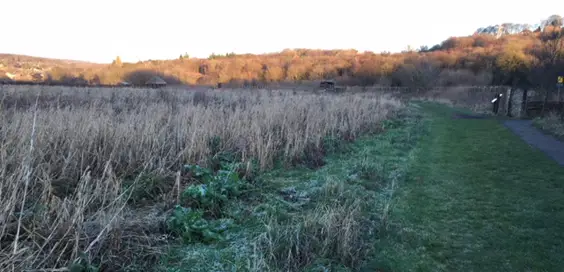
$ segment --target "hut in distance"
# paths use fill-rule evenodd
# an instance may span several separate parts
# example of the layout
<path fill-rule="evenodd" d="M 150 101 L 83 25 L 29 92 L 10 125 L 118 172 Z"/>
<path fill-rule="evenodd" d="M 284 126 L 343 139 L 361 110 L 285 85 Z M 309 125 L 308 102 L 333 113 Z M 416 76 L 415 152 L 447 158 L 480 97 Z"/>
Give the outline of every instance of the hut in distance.
<path fill-rule="evenodd" d="M 145 85 L 149 87 L 156 88 L 165 87 L 167 84 L 163 79 L 157 76 L 154 76 L 146 82 Z"/>

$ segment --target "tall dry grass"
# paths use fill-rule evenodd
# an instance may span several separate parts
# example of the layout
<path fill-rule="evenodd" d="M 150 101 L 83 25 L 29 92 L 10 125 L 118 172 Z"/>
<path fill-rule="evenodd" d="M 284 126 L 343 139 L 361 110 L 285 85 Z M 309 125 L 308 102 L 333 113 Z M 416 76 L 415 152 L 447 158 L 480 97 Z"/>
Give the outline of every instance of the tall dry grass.
<path fill-rule="evenodd" d="M 537 127 L 551 135 L 552 135 L 559 139 L 564 140 L 564 122 L 561 118 L 560 114 L 556 112 L 551 112 L 543 117 L 538 117 L 533 120 L 533 124 Z"/>
<path fill-rule="evenodd" d="M 477 113 L 483 113 L 488 114 L 492 113 L 492 106 L 491 101 L 496 94 L 501 93 L 506 96 L 508 87 L 502 86 L 459 86 L 457 87 L 438 87 L 424 92 L 413 94 L 414 98 L 427 101 L 432 101 L 457 107 L 465 108 Z M 505 106 L 504 103 L 505 99 L 502 99 L 499 112 L 502 113 Z"/>
<path fill-rule="evenodd" d="M 377 129 L 380 122 L 402 104 L 390 96 L 371 93 L 351 95 L 321 95 L 280 91 L 191 91 L 183 89 L 111 89 L 28 86 L 0 86 L 0 271 L 13 271 L 66 268 L 71 264 L 103 263 L 106 269 L 115 270 L 132 263 L 153 263 L 161 255 L 168 238 L 163 222 L 185 179 L 182 166 L 188 163 L 208 164 L 212 155 L 221 151 L 236 155 L 242 162 L 256 161 L 262 170 L 270 169 L 278 158 L 287 164 L 298 161 L 308 154 L 323 151 L 323 138 L 353 139 L 359 135 Z M 131 190 L 125 190 L 126 186 L 146 186 L 147 180 L 156 181 L 160 201 L 136 205 L 130 205 Z"/>
<path fill-rule="evenodd" d="M 358 269 L 370 252 L 373 245 L 368 242 L 375 235 L 368 211 L 375 208 L 375 200 L 369 197 L 366 189 L 361 191 L 356 188 L 345 188 L 344 182 L 331 180 L 322 186 L 318 194 L 314 197 L 316 202 L 315 208 L 302 214 L 298 214 L 290 218 L 288 222 L 282 222 L 273 215 L 266 224 L 266 230 L 258 236 L 254 244 L 262 252 L 265 259 L 263 267 L 253 271 L 303 271 L 304 267 L 310 266 L 314 260 L 329 260 L 334 263 L 338 263 L 352 269 Z"/>

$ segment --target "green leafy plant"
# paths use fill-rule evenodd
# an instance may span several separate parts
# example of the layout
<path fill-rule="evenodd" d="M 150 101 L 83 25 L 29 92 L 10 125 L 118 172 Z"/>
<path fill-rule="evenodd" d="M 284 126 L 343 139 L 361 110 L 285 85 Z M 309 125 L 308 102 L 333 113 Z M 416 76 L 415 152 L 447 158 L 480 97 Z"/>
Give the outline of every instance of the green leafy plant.
<path fill-rule="evenodd" d="M 100 271 L 100 267 L 93 265 L 88 259 L 88 255 L 83 252 L 84 253 L 80 253 L 80 257 L 70 264 L 68 270 L 71 272 L 96 272 Z"/>
<path fill-rule="evenodd" d="M 213 175 L 213 171 L 210 169 L 196 165 L 185 165 L 184 168 L 190 172 L 193 176 L 194 177 L 205 183 L 206 182 L 207 182 L 211 179 Z"/>
<path fill-rule="evenodd" d="M 176 235 L 182 238 L 185 243 L 193 243 L 198 242 L 209 243 L 223 240 L 224 239 L 222 235 L 229 227 L 233 225 L 233 220 L 229 219 L 207 220 L 203 217 L 204 213 L 203 210 L 187 208 L 177 205 L 175 208 L 171 217 L 168 221 L 168 228 Z"/>
<path fill-rule="evenodd" d="M 237 171 L 239 164 L 228 164 L 223 166 L 229 170 L 220 170 L 214 175 L 211 170 L 195 165 L 185 165 L 193 174 L 197 178 L 203 183 L 189 186 L 185 190 L 182 195 L 184 202 L 191 206 L 198 208 L 203 209 L 212 215 L 217 216 L 221 215 L 221 209 L 230 198 L 238 196 L 244 183 L 240 178 Z"/>
<path fill-rule="evenodd" d="M 234 163 L 221 165 L 223 168 L 214 173 L 211 169 L 195 165 L 185 165 L 185 167 L 200 184 L 194 184 L 187 187 L 182 194 L 182 200 L 188 207 L 176 206 L 171 217 L 168 222 L 169 229 L 175 234 L 181 237 L 185 243 L 203 242 L 206 243 L 223 240 L 222 233 L 228 229 L 233 223 L 232 219 L 221 218 L 214 220 L 210 220 L 205 218 L 217 218 L 223 215 L 223 209 L 229 199 L 238 196 L 241 188 L 244 184 L 237 171 L 241 165 Z"/>

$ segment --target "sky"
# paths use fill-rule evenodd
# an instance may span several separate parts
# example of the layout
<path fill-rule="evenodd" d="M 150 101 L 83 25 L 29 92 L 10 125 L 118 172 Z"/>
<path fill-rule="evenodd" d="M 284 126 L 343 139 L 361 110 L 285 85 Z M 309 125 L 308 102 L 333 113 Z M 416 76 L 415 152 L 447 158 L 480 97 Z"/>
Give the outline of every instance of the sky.
<path fill-rule="evenodd" d="M 537 23 L 553 14 L 562 14 L 561 0 L 542 0 L 542 4 L 536 5 L 507 0 L 440 1 L 396 0 L 379 1 L 357 0 L 204 0 L 200 1 L 186 0 L 135 1 L 127 0 L 2 0 L 0 53 L 7 53 L 105 63 L 109 63 L 119 55 L 124 62 L 134 62 L 151 59 L 173 59 L 186 52 L 192 57 L 206 57 L 213 53 L 259 53 L 276 52 L 288 48 L 332 49 L 356 49 L 360 51 L 388 52 L 398 52 L 406 49 L 408 45 L 417 48 L 422 45 L 434 46 L 449 37 L 470 35 L 478 28 L 507 22 L 516 23 Z"/>

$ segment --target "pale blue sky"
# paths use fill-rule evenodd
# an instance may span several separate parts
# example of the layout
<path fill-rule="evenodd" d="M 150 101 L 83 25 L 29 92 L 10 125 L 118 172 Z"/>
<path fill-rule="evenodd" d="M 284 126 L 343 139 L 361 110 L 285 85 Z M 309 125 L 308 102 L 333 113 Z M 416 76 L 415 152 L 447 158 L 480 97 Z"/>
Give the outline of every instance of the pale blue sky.
<path fill-rule="evenodd" d="M 354 0 L 339 1 L 327 0 L 270 0 L 216 0 L 194 1 L 167 0 L 155 1 L 95 0 L 2 0 L 0 53 L 11 53 L 99 62 L 110 62 L 118 55 L 125 61 L 175 58 L 185 52 L 194 57 L 205 57 L 214 52 L 258 53 L 279 51 L 285 48 L 354 49 L 361 51 L 401 51 L 409 46 L 434 45 L 451 36 L 470 35 L 479 27 L 507 22 L 522 23 L 537 23 L 551 15 L 562 13 L 562 0 L 550 0 L 532 1 L 527 5 L 518 1 L 502 0 L 445 1 L 435 0 L 422 1 L 412 0 L 372 1 Z"/>

